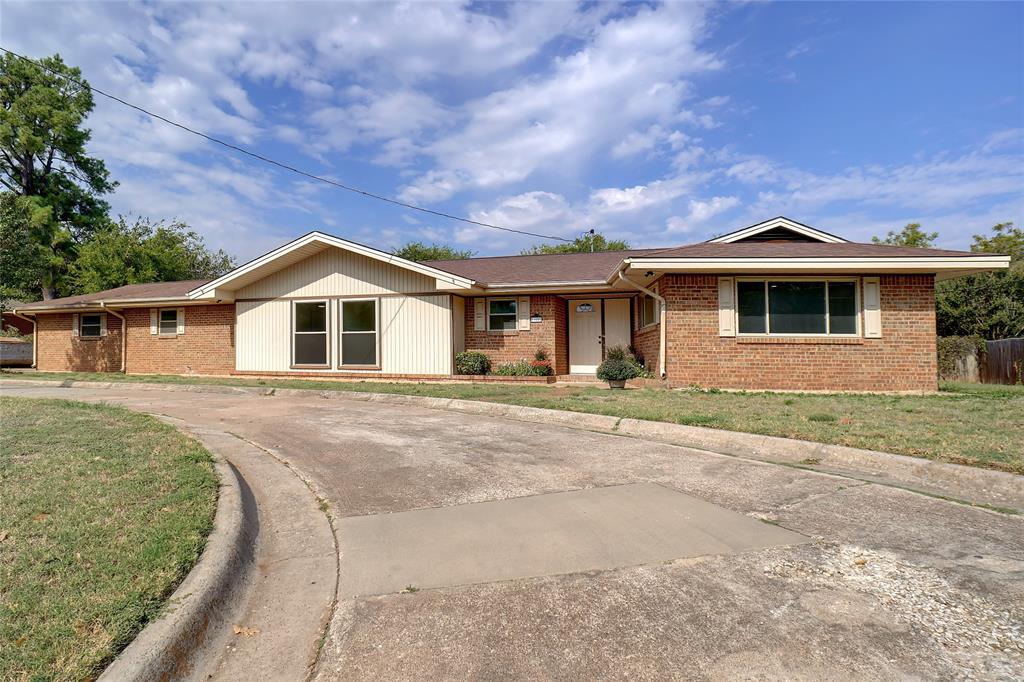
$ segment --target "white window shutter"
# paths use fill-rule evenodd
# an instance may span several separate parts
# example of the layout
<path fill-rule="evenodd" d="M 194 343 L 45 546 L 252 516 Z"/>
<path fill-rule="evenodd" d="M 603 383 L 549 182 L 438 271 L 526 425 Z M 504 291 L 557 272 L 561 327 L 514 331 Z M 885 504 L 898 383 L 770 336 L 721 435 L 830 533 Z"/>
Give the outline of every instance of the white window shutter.
<path fill-rule="evenodd" d="M 482 331 L 486 329 L 486 299 L 480 298 L 474 298 L 474 329 L 477 331 Z"/>
<path fill-rule="evenodd" d="M 864 325 L 864 336 L 868 338 L 882 338 L 880 298 L 880 277 L 865 277 L 863 281 Z"/>
<path fill-rule="evenodd" d="M 736 335 L 735 323 L 734 278 L 728 277 L 721 277 L 718 281 L 719 319 L 719 333 L 721 337 L 732 337 Z"/>
<path fill-rule="evenodd" d="M 158 335 L 158 330 L 159 316 L 158 309 L 154 308 L 150 308 L 150 331 L 151 335 Z"/>
<path fill-rule="evenodd" d="M 80 319 L 79 314 L 73 314 L 72 319 L 72 336 L 79 336 L 80 322 L 79 324 Z"/>
<path fill-rule="evenodd" d="M 108 332 L 107 331 L 107 317 L 106 313 L 100 313 L 100 336 L 106 336 Z"/>
<path fill-rule="evenodd" d="M 185 333 L 185 308 L 177 308 L 176 312 L 177 322 L 177 334 L 181 335 Z"/>
<path fill-rule="evenodd" d="M 518 329 L 521 331 L 530 331 L 530 297 L 519 297 L 517 303 L 517 315 Z"/>

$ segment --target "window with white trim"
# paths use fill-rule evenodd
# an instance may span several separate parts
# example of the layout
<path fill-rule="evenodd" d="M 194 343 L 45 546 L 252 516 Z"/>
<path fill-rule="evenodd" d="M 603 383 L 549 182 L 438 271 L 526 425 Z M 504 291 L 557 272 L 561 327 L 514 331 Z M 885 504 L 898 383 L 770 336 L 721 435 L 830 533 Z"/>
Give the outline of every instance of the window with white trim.
<path fill-rule="evenodd" d="M 102 313 L 98 314 L 82 314 L 79 318 L 79 336 L 87 338 L 99 338 L 102 334 Z"/>
<path fill-rule="evenodd" d="M 511 299 L 488 299 L 488 331 L 513 331 L 517 329 L 517 300 L 513 298 Z"/>
<path fill-rule="evenodd" d="M 339 362 L 342 367 L 367 368 L 379 367 L 378 299 L 341 301 L 340 357 Z"/>
<path fill-rule="evenodd" d="M 742 335 L 819 335 L 854 336 L 859 333 L 859 311 L 857 282 L 850 279 L 799 280 L 753 279 L 740 279 L 736 284 L 737 332 Z"/>
<path fill-rule="evenodd" d="M 175 307 L 174 309 L 162 309 L 159 311 L 158 326 L 158 334 L 165 336 L 172 335 L 177 335 L 178 331 L 178 311 Z"/>
<path fill-rule="evenodd" d="M 296 301 L 293 305 L 293 365 L 309 367 L 329 367 L 328 330 L 328 301 L 320 301 Z"/>

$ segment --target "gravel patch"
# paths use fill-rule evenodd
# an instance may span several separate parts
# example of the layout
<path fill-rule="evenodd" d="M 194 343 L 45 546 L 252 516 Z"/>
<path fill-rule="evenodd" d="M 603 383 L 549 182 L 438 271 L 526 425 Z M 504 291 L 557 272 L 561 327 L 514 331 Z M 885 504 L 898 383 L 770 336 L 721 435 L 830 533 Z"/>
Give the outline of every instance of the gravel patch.
<path fill-rule="evenodd" d="M 890 615 L 927 635 L 963 674 L 963 679 L 1024 679 L 1024 622 L 1019 608 L 1015 611 L 1000 606 L 983 597 L 956 588 L 933 568 L 908 563 L 891 554 L 849 545 L 824 545 L 817 560 L 782 558 L 765 566 L 765 574 L 802 581 L 813 588 L 845 588 L 872 596 Z"/>

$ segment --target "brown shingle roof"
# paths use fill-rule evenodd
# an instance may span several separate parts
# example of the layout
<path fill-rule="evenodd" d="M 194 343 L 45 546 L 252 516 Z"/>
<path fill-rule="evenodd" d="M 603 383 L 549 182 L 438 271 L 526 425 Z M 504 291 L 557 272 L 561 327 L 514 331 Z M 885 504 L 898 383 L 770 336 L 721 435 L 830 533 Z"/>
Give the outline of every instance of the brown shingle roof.
<path fill-rule="evenodd" d="M 636 249 L 636 250 L 582 253 L 486 257 L 458 260 L 428 261 L 424 264 L 467 278 L 493 285 L 509 283 L 522 284 L 549 282 L 565 282 L 604 281 L 618 263 L 629 257 L 639 257 L 657 252 L 661 249 Z"/>
<path fill-rule="evenodd" d="M 503 284 L 525 284 L 555 282 L 586 282 L 605 281 L 619 262 L 627 258 L 760 258 L 805 257 L 823 258 L 854 257 L 860 258 L 883 257 L 971 256 L 976 254 L 970 252 L 870 244 L 848 243 L 748 242 L 720 243 L 705 242 L 677 247 L 591 253 L 490 257 L 460 260 L 428 261 L 428 265 L 490 285 Z"/>
<path fill-rule="evenodd" d="M 21 310 L 29 310 L 36 308 L 67 307 L 67 308 L 84 307 L 97 304 L 101 301 L 146 300 L 164 298 L 185 298 L 190 291 L 210 281 L 207 279 L 167 282 L 132 284 L 108 290 L 81 295 L 35 302 L 18 308 Z"/>
<path fill-rule="evenodd" d="M 850 257 L 859 258 L 886 257 L 955 257 L 980 255 L 972 252 L 860 243 L 814 243 L 767 241 L 765 242 L 701 243 L 659 250 L 649 254 L 648 257 L 667 258 L 772 258 L 799 257 L 834 258 Z"/>

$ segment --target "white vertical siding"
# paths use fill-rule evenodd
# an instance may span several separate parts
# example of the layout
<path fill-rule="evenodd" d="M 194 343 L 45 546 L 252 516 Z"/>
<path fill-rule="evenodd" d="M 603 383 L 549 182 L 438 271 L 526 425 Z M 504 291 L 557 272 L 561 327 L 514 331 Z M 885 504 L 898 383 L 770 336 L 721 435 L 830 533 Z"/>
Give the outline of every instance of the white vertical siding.
<path fill-rule="evenodd" d="M 290 366 L 291 301 L 285 300 L 258 302 L 236 302 L 236 369 L 246 371 L 287 371 Z"/>
<path fill-rule="evenodd" d="M 459 353 L 465 351 L 465 311 L 466 299 L 458 296 L 452 296 L 452 313 L 454 344 L 454 352 Z"/>
<path fill-rule="evenodd" d="M 380 324 L 382 373 L 419 374 L 452 374 L 452 343 L 451 296 L 444 294 L 418 297 L 386 297 L 381 299 L 381 317 Z"/>
<path fill-rule="evenodd" d="M 389 296 L 380 298 L 380 318 L 378 327 L 380 336 L 381 372 L 391 374 L 431 374 L 446 375 L 452 373 L 453 335 L 452 296 L 444 294 L 411 297 Z M 236 303 L 237 322 L 236 333 L 236 368 L 241 371 L 290 371 L 291 300 L 274 300 L 270 301 Z M 338 329 L 337 301 L 331 301 L 329 323 L 332 367 L 337 367 Z"/>
<path fill-rule="evenodd" d="M 436 291 L 436 282 L 433 278 L 371 258 L 336 248 L 329 248 L 240 289 L 236 294 L 236 298 L 272 298 L 290 296 L 325 296 L 370 295 L 393 293 L 422 293 Z"/>

